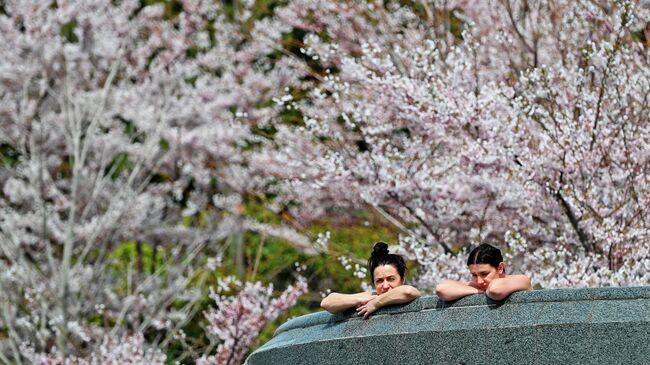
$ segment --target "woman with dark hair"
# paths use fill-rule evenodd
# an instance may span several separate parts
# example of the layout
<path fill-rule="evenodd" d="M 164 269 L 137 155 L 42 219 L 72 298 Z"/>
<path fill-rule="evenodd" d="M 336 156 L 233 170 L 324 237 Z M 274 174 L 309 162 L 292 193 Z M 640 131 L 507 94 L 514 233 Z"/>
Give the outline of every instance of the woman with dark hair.
<path fill-rule="evenodd" d="M 354 294 L 348 294 L 332 293 L 322 300 L 321 307 L 332 313 L 340 313 L 355 307 L 358 314 L 366 318 L 382 306 L 407 303 L 419 297 L 420 293 L 416 288 L 404 284 L 406 268 L 403 258 L 399 255 L 389 253 L 387 244 L 383 242 L 377 242 L 373 247 L 373 251 L 368 261 L 368 268 L 371 275 L 371 280 L 376 292 L 365 292 Z"/>
<path fill-rule="evenodd" d="M 532 288 L 530 279 L 524 275 L 507 275 L 505 271 L 505 265 L 503 261 L 502 255 L 499 249 L 488 244 L 481 244 L 470 252 L 467 263 L 472 278 L 470 282 L 464 283 L 452 280 L 443 280 L 436 288 L 436 293 L 441 300 L 448 301 L 452 301 L 471 294 L 484 293 L 490 298 L 494 300 L 503 300 L 512 293 L 516 291 L 531 290 Z"/>

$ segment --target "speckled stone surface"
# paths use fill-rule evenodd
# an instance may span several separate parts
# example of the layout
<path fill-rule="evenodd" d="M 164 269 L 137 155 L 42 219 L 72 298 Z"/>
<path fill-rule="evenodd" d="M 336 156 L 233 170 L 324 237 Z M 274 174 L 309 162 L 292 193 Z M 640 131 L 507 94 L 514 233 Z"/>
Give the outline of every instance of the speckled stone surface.
<path fill-rule="evenodd" d="M 650 328 L 649 323 L 650 287 L 626 288 L 564 289 L 517 292 L 502 302 L 495 302 L 482 295 L 473 295 L 454 302 L 443 302 L 435 296 L 423 297 L 406 305 L 383 308 L 365 321 L 352 312 L 342 315 L 333 315 L 323 312 L 302 316 L 289 321 L 278 328 L 273 339 L 257 350 L 247 360 L 248 364 L 452 364 L 586 364 L 609 363 L 650 364 Z"/>

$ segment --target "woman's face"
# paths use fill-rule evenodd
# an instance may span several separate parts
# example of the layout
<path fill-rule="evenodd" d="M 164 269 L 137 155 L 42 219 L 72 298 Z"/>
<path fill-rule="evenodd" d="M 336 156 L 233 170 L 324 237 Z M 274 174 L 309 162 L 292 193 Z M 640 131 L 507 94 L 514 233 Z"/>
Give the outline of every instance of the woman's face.
<path fill-rule="evenodd" d="M 394 288 L 403 284 L 403 278 L 399 274 L 396 268 L 393 265 L 388 264 L 382 265 L 376 267 L 373 272 L 374 278 L 374 284 L 377 294 L 380 295 Z"/>
<path fill-rule="evenodd" d="M 504 277 L 505 268 L 504 270 L 504 264 L 502 261 L 497 268 L 489 264 L 473 264 L 469 265 L 469 269 L 472 277 L 470 285 L 480 290 L 485 291 L 493 279 Z"/>

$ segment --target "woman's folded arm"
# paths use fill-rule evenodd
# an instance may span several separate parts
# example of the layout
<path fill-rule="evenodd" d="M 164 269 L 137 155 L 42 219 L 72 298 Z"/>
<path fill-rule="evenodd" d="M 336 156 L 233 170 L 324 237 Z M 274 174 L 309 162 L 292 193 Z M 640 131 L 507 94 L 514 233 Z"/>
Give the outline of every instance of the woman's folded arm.
<path fill-rule="evenodd" d="M 532 290 L 531 280 L 526 275 L 510 275 L 506 277 L 494 279 L 489 285 L 486 291 L 486 295 L 493 300 L 503 300 L 515 291 Z"/>
<path fill-rule="evenodd" d="M 401 285 L 384 293 L 379 295 L 358 307 L 357 311 L 359 314 L 364 316 L 364 319 L 381 307 L 391 305 L 408 303 L 419 297 L 421 295 L 418 289 L 409 285 Z"/>
<path fill-rule="evenodd" d="M 402 304 L 410 302 L 417 298 L 421 295 L 418 289 L 409 285 L 402 285 L 376 297 L 375 299 L 380 307 L 389 305 L 398 304 Z"/>
<path fill-rule="evenodd" d="M 366 303 L 377 296 L 369 292 L 360 292 L 362 293 L 351 294 L 331 293 L 321 301 L 321 308 L 322 308 L 331 313 L 340 313 L 352 308 L 357 307 Z"/>
<path fill-rule="evenodd" d="M 444 301 L 453 301 L 466 296 L 473 294 L 482 293 L 482 291 L 474 287 L 467 284 L 452 280 L 444 280 L 436 286 L 436 295 Z"/>

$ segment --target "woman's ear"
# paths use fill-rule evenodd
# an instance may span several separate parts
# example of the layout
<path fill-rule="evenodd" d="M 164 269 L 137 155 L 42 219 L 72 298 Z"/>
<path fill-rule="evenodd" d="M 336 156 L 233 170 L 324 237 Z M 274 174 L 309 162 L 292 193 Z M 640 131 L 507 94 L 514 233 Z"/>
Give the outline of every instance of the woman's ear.
<path fill-rule="evenodd" d="M 497 268 L 497 271 L 499 275 L 505 275 L 505 266 L 504 262 L 500 262 Z"/>

